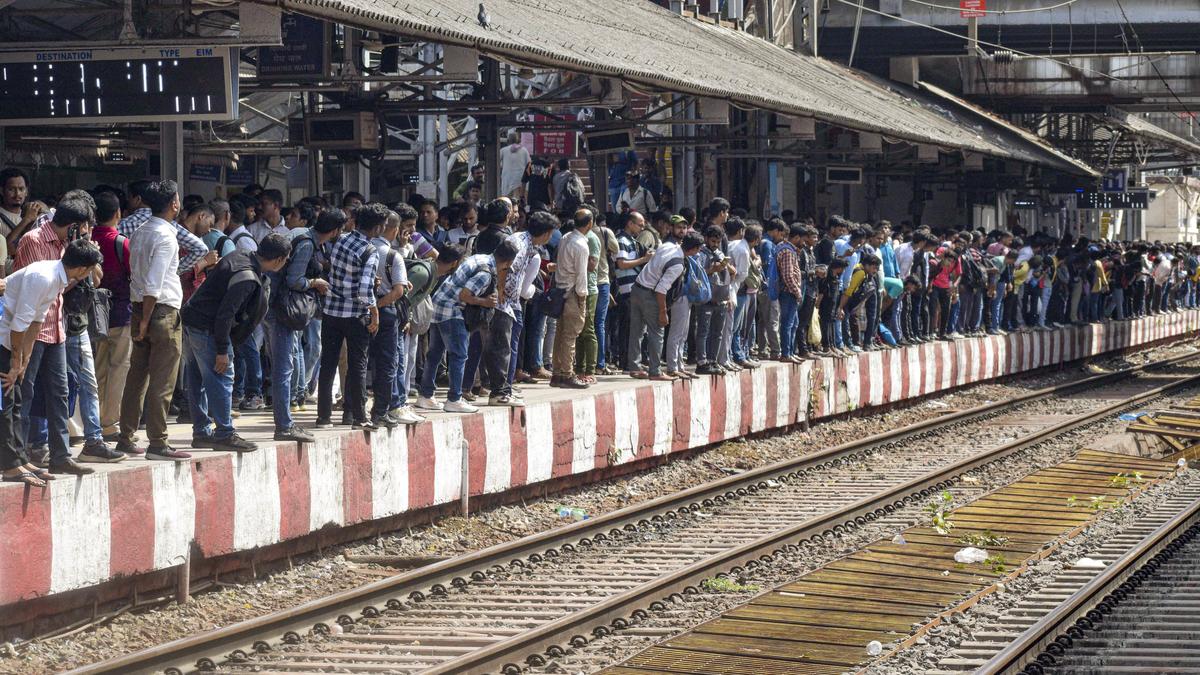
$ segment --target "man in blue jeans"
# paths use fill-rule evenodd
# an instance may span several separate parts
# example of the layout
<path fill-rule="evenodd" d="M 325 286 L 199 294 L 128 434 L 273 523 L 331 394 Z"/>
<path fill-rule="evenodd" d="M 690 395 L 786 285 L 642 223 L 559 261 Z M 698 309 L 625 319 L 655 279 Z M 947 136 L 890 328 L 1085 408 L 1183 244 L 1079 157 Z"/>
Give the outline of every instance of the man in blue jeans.
<path fill-rule="evenodd" d="M 274 441 L 312 442 L 314 438 L 311 433 L 295 425 L 291 412 L 291 403 L 307 393 L 307 387 L 302 384 L 300 392 L 295 390 L 296 379 L 293 372 L 295 365 L 293 355 L 300 345 L 302 332 L 284 326 L 278 319 L 279 303 L 286 293 L 299 293 L 314 292 L 320 296 L 328 293 L 330 283 L 320 277 L 320 266 L 313 253 L 340 232 L 347 219 L 342 210 L 331 210 L 311 219 L 311 227 L 297 228 L 291 241 L 292 251 L 286 267 L 277 273 L 270 275 L 272 303 L 267 319 L 271 353 L 272 401 L 275 427 Z"/>
<path fill-rule="evenodd" d="M 264 275 L 278 272 L 286 265 L 292 247 L 283 235 L 271 233 L 261 241 L 255 253 L 237 252 L 228 255 L 209 271 L 206 279 L 184 306 L 181 313 L 184 330 L 184 357 L 192 362 L 192 368 L 188 369 L 188 396 L 193 423 L 192 447 L 238 452 L 249 452 L 257 449 L 257 445 L 240 437 L 232 427 L 233 354 L 234 345 L 245 341 L 260 324 L 266 313 L 269 300 L 269 286 Z"/>
<path fill-rule="evenodd" d="M 498 297 L 495 291 L 500 277 L 510 269 L 517 253 L 516 246 L 504 240 L 491 255 L 473 255 L 462 261 L 454 273 L 444 281 L 432 297 L 433 311 L 430 339 L 416 407 L 422 410 L 468 413 L 478 412 L 478 408 L 462 400 L 463 375 L 466 363 L 469 335 L 463 312 L 467 306 L 495 309 L 498 303 Z M 434 398 L 434 377 L 444 354 L 447 358 L 449 385 L 446 403 L 442 404 Z"/>

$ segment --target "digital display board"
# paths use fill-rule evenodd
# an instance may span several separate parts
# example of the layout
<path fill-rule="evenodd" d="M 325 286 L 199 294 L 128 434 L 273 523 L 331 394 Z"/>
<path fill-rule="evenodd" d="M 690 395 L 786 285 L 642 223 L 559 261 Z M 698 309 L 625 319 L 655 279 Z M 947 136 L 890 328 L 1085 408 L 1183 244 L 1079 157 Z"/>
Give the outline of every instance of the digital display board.
<path fill-rule="evenodd" d="M 236 117 L 236 78 L 231 69 L 229 47 L 191 47 L 146 49 L 89 49 L 0 54 L 0 125 L 29 124 L 61 124 L 214 120 L 228 120 Z"/>
<path fill-rule="evenodd" d="M 1079 210 L 1110 210 L 1133 209 L 1148 209 L 1149 192 L 1103 192 L 1085 191 L 1076 193 L 1077 200 L 1076 205 Z"/>

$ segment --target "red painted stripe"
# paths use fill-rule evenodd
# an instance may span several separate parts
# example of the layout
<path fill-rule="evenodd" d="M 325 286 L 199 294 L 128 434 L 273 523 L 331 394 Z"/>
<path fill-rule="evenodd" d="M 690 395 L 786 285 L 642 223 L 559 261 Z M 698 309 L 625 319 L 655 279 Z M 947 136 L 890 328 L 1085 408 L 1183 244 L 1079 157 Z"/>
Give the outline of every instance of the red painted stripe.
<path fill-rule="evenodd" d="M 612 393 L 604 393 L 594 397 L 596 426 L 595 468 L 609 467 L 611 453 L 614 447 L 616 432 L 615 409 L 614 397 Z"/>
<path fill-rule="evenodd" d="M 461 421 L 464 441 L 467 445 L 468 460 L 468 489 L 470 495 L 478 495 L 483 493 L 486 472 L 487 454 L 489 450 L 485 432 L 483 414 L 475 414 L 462 417 Z"/>
<path fill-rule="evenodd" d="M 308 450 L 293 443 L 277 445 L 276 454 L 276 464 L 281 508 L 280 519 L 280 539 L 284 540 L 304 535 L 310 531 L 311 521 L 311 477 L 309 467 Z"/>
<path fill-rule="evenodd" d="M 725 440 L 725 420 L 727 412 L 726 399 L 726 388 L 723 377 L 702 378 L 697 381 L 700 385 L 709 387 L 709 441 L 713 443 Z"/>
<path fill-rule="evenodd" d="M 373 457 L 369 440 L 366 434 L 352 434 L 343 440 L 343 507 L 344 523 L 349 524 L 371 520 L 373 515 L 372 469 Z M 392 433 L 405 433 L 405 428 L 399 427 Z"/>
<path fill-rule="evenodd" d="M 699 386 L 708 378 L 703 377 L 693 380 L 676 381 L 672 383 L 673 419 L 674 436 L 671 445 L 671 452 L 676 452 L 688 449 L 691 429 L 691 419 L 690 391 L 692 386 Z"/>
<path fill-rule="evenodd" d="M 654 389 L 653 387 L 637 387 L 636 392 L 636 404 L 638 419 L 638 446 L 635 450 L 636 458 L 642 458 L 653 456 L 656 423 Z"/>
<path fill-rule="evenodd" d="M 552 403 L 553 439 L 554 447 L 553 454 L 552 477 L 571 475 L 573 466 L 574 433 L 573 412 L 572 401 L 556 401 Z"/>
<path fill-rule="evenodd" d="M 418 424 L 409 438 L 408 452 L 409 460 L 409 510 L 430 506 L 434 500 L 435 478 L 435 454 L 432 429 L 433 423 Z"/>
<path fill-rule="evenodd" d="M 172 509 L 174 505 L 154 505 L 151 470 L 147 467 L 139 467 L 133 470 L 111 472 L 104 476 L 94 477 L 108 481 L 110 528 L 110 576 L 121 576 L 154 569 L 155 532 L 152 515 L 156 506 L 160 508 Z"/>
<path fill-rule="evenodd" d="M 195 519 L 195 542 L 202 556 L 211 557 L 233 552 L 234 494 L 232 456 L 201 459 L 193 465 L 193 488 L 196 500 Z"/>
<path fill-rule="evenodd" d="M 766 392 L 764 401 L 766 426 L 771 429 L 776 425 L 777 417 L 777 395 L 780 376 L 787 371 L 787 366 L 767 369 L 765 380 Z M 827 414 L 822 407 L 822 415 Z"/>
<path fill-rule="evenodd" d="M 751 429 L 753 421 L 753 411 L 755 406 L 760 404 L 755 398 L 753 371 L 747 370 L 739 374 L 740 380 L 741 403 L 740 407 L 741 413 L 741 417 L 739 425 L 739 433 L 744 434 L 749 433 Z"/>
<path fill-rule="evenodd" d="M 50 491 L 56 487 L 53 483 L 46 489 L 27 489 L 23 486 L 14 484 L 0 484 L 0 525 L 0 581 L 0 606 L 48 594 L 51 580 L 52 551 Z M 64 485 L 61 490 L 66 491 L 71 487 Z"/>
<path fill-rule="evenodd" d="M 861 409 L 870 405 L 870 393 L 872 381 L 871 364 L 871 359 L 867 351 L 856 355 L 858 363 L 859 387 L 859 396 L 858 400 L 854 402 L 856 410 Z M 883 383 L 886 385 L 886 378 Z"/>
<path fill-rule="evenodd" d="M 528 445 L 527 416 L 523 408 L 515 412 L 511 419 L 509 427 L 510 457 L 510 487 L 518 487 L 527 484 L 528 476 Z"/>

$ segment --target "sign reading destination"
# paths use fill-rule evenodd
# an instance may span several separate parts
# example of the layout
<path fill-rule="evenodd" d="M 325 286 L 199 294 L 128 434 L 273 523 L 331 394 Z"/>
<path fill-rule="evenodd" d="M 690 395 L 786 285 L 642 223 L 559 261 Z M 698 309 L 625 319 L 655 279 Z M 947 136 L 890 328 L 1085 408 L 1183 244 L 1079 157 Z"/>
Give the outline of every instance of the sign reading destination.
<path fill-rule="evenodd" d="M 90 49 L 0 54 L 0 125 L 25 124 L 62 124 L 212 120 L 233 119 L 236 115 L 235 79 L 232 74 L 228 47 L 190 47 L 145 49 Z"/>
<path fill-rule="evenodd" d="M 1148 209 L 1149 194 L 1145 192 L 1078 192 L 1077 196 L 1077 208 L 1081 210 L 1108 210 L 1131 209 Z"/>

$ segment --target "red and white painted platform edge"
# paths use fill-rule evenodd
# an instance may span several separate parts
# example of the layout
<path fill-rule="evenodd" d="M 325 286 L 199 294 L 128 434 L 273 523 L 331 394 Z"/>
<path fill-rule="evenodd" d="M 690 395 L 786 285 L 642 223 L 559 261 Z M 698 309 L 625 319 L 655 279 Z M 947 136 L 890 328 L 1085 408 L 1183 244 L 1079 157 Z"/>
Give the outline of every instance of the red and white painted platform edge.
<path fill-rule="evenodd" d="M 0 493 L 0 608 L 180 565 L 191 549 L 193 559 L 209 559 L 289 541 L 322 530 L 345 527 L 459 500 L 464 489 L 475 497 L 707 445 L 754 432 L 924 395 L 970 383 L 1184 335 L 1200 329 L 1200 310 L 1123 322 L 937 343 L 793 365 L 773 363 L 752 371 L 671 383 L 630 382 L 616 391 L 582 393 L 565 400 L 534 403 L 522 409 L 487 408 L 471 416 L 440 416 L 415 427 L 370 435 L 346 431 L 303 447 L 283 442 L 243 456 L 202 454 L 190 463 L 135 463 L 80 479 L 56 481 L 43 491 L 5 483 Z"/>

